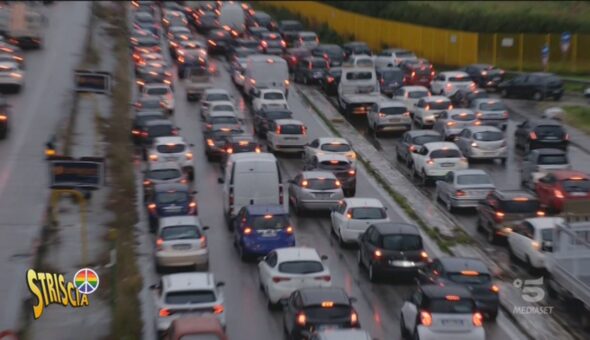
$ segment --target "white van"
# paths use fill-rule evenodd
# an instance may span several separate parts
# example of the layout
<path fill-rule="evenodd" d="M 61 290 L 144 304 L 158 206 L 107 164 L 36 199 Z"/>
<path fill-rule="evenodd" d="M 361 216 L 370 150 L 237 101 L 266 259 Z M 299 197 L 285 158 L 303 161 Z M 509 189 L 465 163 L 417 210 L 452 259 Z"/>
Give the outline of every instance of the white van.
<path fill-rule="evenodd" d="M 245 14 L 243 9 L 239 2 L 224 2 L 221 8 L 219 17 L 219 21 L 222 28 L 230 32 L 233 37 L 237 37 L 242 35 L 245 30 Z"/>
<path fill-rule="evenodd" d="M 284 197 L 284 188 L 278 162 L 274 155 L 267 153 L 248 152 L 244 153 L 232 154 L 227 161 L 224 176 L 218 180 L 223 186 L 223 204 L 225 214 L 230 225 L 237 212 L 244 206 L 258 204 L 279 204 L 284 206 L 288 212 L 288 206 Z"/>
<path fill-rule="evenodd" d="M 280 89 L 284 91 L 286 97 L 288 96 L 289 84 L 290 86 L 288 68 L 285 60 L 281 56 L 263 55 L 252 55 L 247 58 L 247 64 L 244 83 L 244 94 L 249 98 L 254 88 L 260 88 Z"/>

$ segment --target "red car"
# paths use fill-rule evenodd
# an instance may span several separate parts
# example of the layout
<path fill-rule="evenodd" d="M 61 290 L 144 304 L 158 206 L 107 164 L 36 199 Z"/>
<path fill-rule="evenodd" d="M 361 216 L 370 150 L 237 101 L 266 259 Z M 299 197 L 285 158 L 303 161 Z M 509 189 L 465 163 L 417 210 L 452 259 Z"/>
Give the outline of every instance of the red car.
<path fill-rule="evenodd" d="M 409 86 L 413 85 L 418 86 L 430 87 L 430 83 L 434 78 L 436 74 L 434 67 L 431 63 L 424 59 L 420 59 L 416 60 L 408 60 L 400 64 L 400 68 L 404 73 L 404 77 L 403 81 L 404 85 Z"/>
<path fill-rule="evenodd" d="M 182 317 L 173 321 L 169 329 L 166 333 L 165 340 L 202 339 L 228 340 L 228 339 L 220 323 L 216 318 L 203 316 L 204 317 L 194 316 L 185 316 L 187 317 Z"/>
<path fill-rule="evenodd" d="M 576 200 L 586 200 L 590 199 L 590 176 L 584 172 L 571 170 L 557 170 L 549 173 L 540 179 L 536 184 L 535 188 L 540 201 L 541 205 L 551 211 L 557 213 L 562 211 L 565 202 Z"/>

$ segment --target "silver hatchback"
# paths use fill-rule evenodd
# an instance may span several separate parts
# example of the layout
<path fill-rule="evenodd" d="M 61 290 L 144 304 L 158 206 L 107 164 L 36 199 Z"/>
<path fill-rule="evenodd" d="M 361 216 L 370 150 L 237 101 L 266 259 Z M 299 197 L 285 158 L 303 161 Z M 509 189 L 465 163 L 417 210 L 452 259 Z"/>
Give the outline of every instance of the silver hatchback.
<path fill-rule="evenodd" d="M 296 175 L 294 179 L 289 181 L 289 199 L 297 214 L 304 210 L 329 210 L 338 204 L 344 197 L 341 183 L 332 172 L 326 171 L 304 171 Z"/>
<path fill-rule="evenodd" d="M 455 139 L 455 142 L 465 157 L 469 159 L 500 159 L 503 165 L 505 163 L 508 155 L 507 148 L 507 144 L 504 133 L 498 128 L 490 126 L 475 126 L 464 129 Z"/>
<path fill-rule="evenodd" d="M 467 109 L 452 109 L 440 113 L 436 122 L 433 127 L 433 129 L 441 134 L 444 140 L 451 140 L 463 130 L 464 128 L 472 126 L 479 126 L 481 123 L 476 117 L 475 113 Z"/>

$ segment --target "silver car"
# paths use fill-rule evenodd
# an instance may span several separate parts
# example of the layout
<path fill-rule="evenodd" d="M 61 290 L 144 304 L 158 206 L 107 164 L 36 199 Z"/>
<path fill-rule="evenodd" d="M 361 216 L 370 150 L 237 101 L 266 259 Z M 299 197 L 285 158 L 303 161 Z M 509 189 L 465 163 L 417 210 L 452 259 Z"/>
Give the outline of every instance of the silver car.
<path fill-rule="evenodd" d="M 482 123 L 482 125 L 486 125 L 498 127 L 502 130 L 506 130 L 509 118 L 509 113 L 507 108 L 501 99 L 480 98 L 473 101 L 470 108 L 475 112 L 477 117 Z"/>
<path fill-rule="evenodd" d="M 521 169 L 521 182 L 523 186 L 530 188 L 534 190 L 536 182 L 542 177 L 546 175 L 549 170 L 571 170 L 571 165 L 566 152 L 559 149 L 543 148 L 545 149 L 536 149 L 531 151 L 524 157 Z"/>
<path fill-rule="evenodd" d="M 155 184 L 170 183 L 189 183 L 185 172 L 183 172 L 178 162 L 147 162 L 147 168 L 143 173 L 143 194 L 144 200 L 150 194 Z"/>
<path fill-rule="evenodd" d="M 208 270 L 209 258 L 206 236 L 203 231 L 208 229 L 208 226 L 202 226 L 197 216 L 174 216 L 172 217 L 165 217 L 160 219 L 156 242 L 156 250 L 155 255 L 157 271 L 164 267 L 169 267 L 192 266 L 198 269 Z"/>
<path fill-rule="evenodd" d="M 444 140 L 451 140 L 463 130 L 464 128 L 472 126 L 478 126 L 482 123 L 477 119 L 475 114 L 471 110 L 465 109 L 452 109 L 440 113 L 436 122 L 433 127 L 433 129 L 441 134 Z"/>
<path fill-rule="evenodd" d="M 466 128 L 455 138 L 455 142 L 465 157 L 469 159 L 500 159 L 502 164 L 504 165 L 508 156 L 507 147 L 505 136 L 501 130 L 495 127 L 489 126 L 475 126 Z"/>
<path fill-rule="evenodd" d="M 483 170 L 477 169 L 463 169 L 449 172 L 443 179 L 436 182 L 436 196 L 437 200 L 443 203 L 448 211 L 452 212 L 454 208 L 461 207 L 477 207 L 479 201 L 485 199 L 488 194 L 495 189 L 491 176 Z"/>
<path fill-rule="evenodd" d="M 341 183 L 332 172 L 326 171 L 304 171 L 296 175 L 294 179 L 289 181 L 289 199 L 297 214 L 305 210 L 329 210 L 338 204 L 344 197 Z"/>

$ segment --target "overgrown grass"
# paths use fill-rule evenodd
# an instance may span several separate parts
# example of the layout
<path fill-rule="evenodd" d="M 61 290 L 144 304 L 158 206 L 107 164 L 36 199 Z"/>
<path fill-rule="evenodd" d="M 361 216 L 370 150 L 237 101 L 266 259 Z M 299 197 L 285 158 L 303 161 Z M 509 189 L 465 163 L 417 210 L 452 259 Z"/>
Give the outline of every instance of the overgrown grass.
<path fill-rule="evenodd" d="M 590 134 L 590 107 L 586 106 L 585 107 L 579 106 L 567 106 L 562 108 L 566 111 L 565 120 L 568 124 L 577 128 L 583 131 L 588 134 Z"/>

